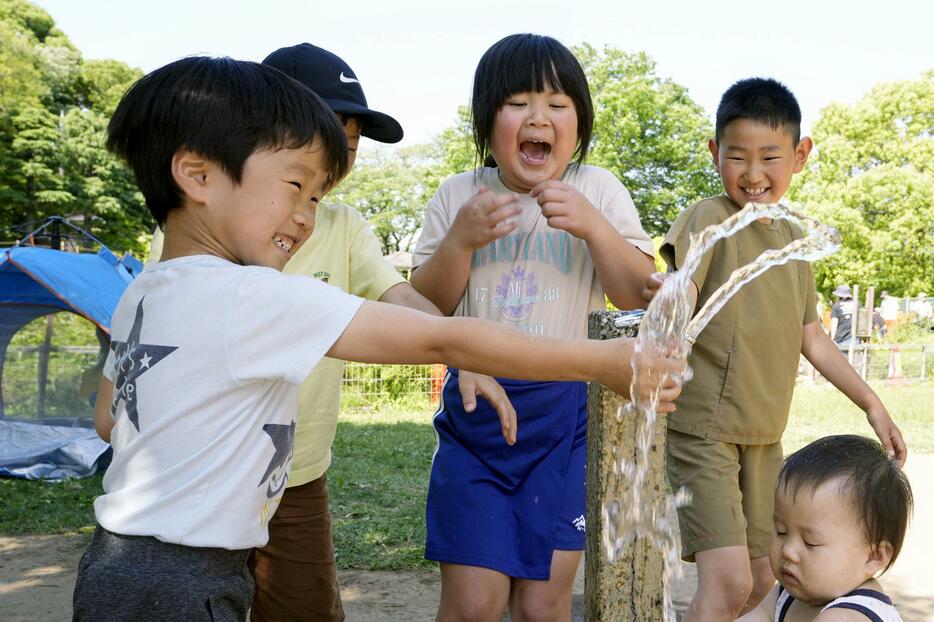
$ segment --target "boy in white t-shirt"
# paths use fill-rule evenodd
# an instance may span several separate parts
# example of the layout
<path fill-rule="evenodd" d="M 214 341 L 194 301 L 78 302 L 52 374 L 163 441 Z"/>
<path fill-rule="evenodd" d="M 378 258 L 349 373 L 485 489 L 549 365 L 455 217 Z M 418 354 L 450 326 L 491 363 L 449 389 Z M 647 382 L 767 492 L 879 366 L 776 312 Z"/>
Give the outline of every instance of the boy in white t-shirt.
<path fill-rule="evenodd" d="M 293 445 L 298 386 L 323 356 L 378 363 L 437 362 L 520 378 L 595 379 L 628 394 L 633 343 L 573 341 L 531 337 L 490 322 L 434 317 L 409 309 L 361 300 L 308 277 L 283 275 L 280 270 L 312 232 L 314 205 L 346 171 L 346 137 L 338 120 L 315 94 L 275 69 L 239 60 L 193 57 L 174 62 L 143 77 L 123 97 L 108 127 L 108 148 L 127 159 L 154 219 L 166 228 L 162 260 L 129 286 L 113 314 L 111 348 L 94 411 L 98 433 L 112 441 L 114 457 L 95 507 L 98 526 L 79 567 L 74 596 L 74 620 L 244 620 L 254 591 L 246 562 L 250 549 L 266 544 L 267 526 L 287 483 Z M 680 371 L 684 363 L 638 354 L 659 374 Z M 669 379 L 662 390 L 662 410 L 668 410 L 680 387 Z"/>

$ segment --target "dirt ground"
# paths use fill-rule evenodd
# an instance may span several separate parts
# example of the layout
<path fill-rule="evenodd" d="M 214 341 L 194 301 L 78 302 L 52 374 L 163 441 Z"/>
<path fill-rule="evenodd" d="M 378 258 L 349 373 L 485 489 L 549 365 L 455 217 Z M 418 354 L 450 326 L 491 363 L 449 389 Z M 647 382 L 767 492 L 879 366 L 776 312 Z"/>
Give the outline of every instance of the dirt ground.
<path fill-rule="evenodd" d="M 77 564 L 90 536 L 84 535 L 0 537 L 0 618 L 5 622 L 53 622 L 71 620 L 71 596 Z M 916 502 L 915 514 L 901 555 L 895 565 L 881 580 L 897 605 L 904 622 L 934 622 L 934 580 L 931 569 L 934 547 L 934 455 L 914 455 L 909 457 L 906 471 L 912 483 Z M 433 620 L 440 591 L 438 571 L 377 572 L 346 570 L 340 573 L 343 601 L 349 622 L 416 622 Z M 688 606 L 696 584 L 693 565 L 685 564 L 685 578 L 673 589 L 673 600 L 681 613 Z M 583 620 L 583 574 L 578 574 L 574 592 L 574 621 Z"/>

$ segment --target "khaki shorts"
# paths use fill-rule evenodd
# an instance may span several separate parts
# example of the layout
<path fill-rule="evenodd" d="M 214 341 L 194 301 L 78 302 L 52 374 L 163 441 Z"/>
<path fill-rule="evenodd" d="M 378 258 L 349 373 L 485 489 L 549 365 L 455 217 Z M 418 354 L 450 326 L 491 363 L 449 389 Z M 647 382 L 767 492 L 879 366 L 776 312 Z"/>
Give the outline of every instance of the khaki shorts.
<path fill-rule="evenodd" d="M 682 543 L 682 559 L 693 562 L 696 552 L 730 546 L 747 546 L 750 558 L 767 556 L 773 527 L 773 509 L 775 485 L 783 460 L 781 442 L 768 445 L 740 445 L 698 437 L 669 429 L 667 445 L 667 473 L 672 489 L 676 491 L 684 485 L 693 495 L 692 504 L 678 509 L 678 514 Z"/>

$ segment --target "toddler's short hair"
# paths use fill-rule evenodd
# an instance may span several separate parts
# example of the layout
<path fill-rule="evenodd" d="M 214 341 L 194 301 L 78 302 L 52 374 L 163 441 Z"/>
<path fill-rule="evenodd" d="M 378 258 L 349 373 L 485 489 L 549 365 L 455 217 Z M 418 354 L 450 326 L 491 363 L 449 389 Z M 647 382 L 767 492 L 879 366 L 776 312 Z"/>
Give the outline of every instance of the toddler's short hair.
<path fill-rule="evenodd" d="M 728 124 L 738 119 L 748 119 L 767 125 L 773 129 L 782 129 L 792 136 L 794 145 L 798 144 L 800 137 L 801 114 L 798 102 L 788 87 L 774 79 L 754 77 L 735 82 L 721 97 L 716 116 L 715 140 L 719 143 Z"/>
<path fill-rule="evenodd" d="M 577 129 L 579 141 L 575 153 L 578 163 L 582 163 L 588 151 L 594 123 L 594 109 L 586 76 L 578 60 L 569 49 L 551 37 L 532 34 L 514 34 L 501 39 L 486 51 L 479 62 L 474 78 L 471 108 L 473 120 L 473 135 L 479 162 L 489 166 L 496 166 L 490 157 L 490 139 L 497 113 L 511 95 L 526 92 L 543 92 L 546 87 L 563 92 L 574 102 L 577 115 Z"/>
<path fill-rule="evenodd" d="M 108 126 L 107 148 L 126 160 L 153 216 L 160 226 L 164 225 L 168 210 L 181 205 L 182 191 L 174 181 L 171 170 L 172 157 L 183 147 L 218 164 L 235 182 L 240 183 L 246 158 L 258 150 L 302 147 L 320 139 L 329 188 L 346 173 L 347 153 L 345 132 L 335 116 L 324 102 L 308 88 L 277 70 L 257 63 L 226 58 L 190 57 L 171 63 L 148 74 L 135 83 L 122 98 Z"/>
<path fill-rule="evenodd" d="M 868 541 L 874 548 L 887 541 L 894 549 L 886 570 L 892 565 L 900 552 L 913 504 L 913 497 L 909 482 L 903 472 L 887 454 L 878 441 L 856 435 L 836 435 L 819 439 L 790 455 L 786 460 L 778 478 L 778 488 L 794 496 L 803 491 L 812 492 L 828 481 L 839 478 L 843 480 L 840 492 L 848 497 L 865 531 Z"/>

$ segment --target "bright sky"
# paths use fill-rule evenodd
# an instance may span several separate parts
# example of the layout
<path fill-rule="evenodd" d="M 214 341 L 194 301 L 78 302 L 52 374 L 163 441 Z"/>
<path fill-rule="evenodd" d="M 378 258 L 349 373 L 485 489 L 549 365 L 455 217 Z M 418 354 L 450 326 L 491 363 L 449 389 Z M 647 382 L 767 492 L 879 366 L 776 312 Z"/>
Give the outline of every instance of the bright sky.
<path fill-rule="evenodd" d="M 683 84 L 712 117 L 720 95 L 734 80 L 754 75 L 775 77 L 789 85 L 800 100 L 806 131 L 824 106 L 833 101 L 854 103 L 879 82 L 918 78 L 923 71 L 934 67 L 934 1 L 905 0 L 832 2 L 817 0 L 752 1 L 592 0 L 487 1 L 461 2 L 397 0 L 347 0 L 339 2 L 288 0 L 33 0 L 46 9 L 86 58 L 114 58 L 147 71 L 191 54 L 223 55 L 258 61 L 278 47 L 308 41 L 337 53 L 348 62 L 360 79 L 371 107 L 395 116 L 407 132 L 403 144 L 423 143 L 453 122 L 457 106 L 467 103 L 476 62 L 491 44 L 510 33 L 531 32 L 550 35 L 571 46 L 585 41 L 599 48 L 607 44 L 629 51 L 645 51 L 657 61 L 657 74 Z"/>

